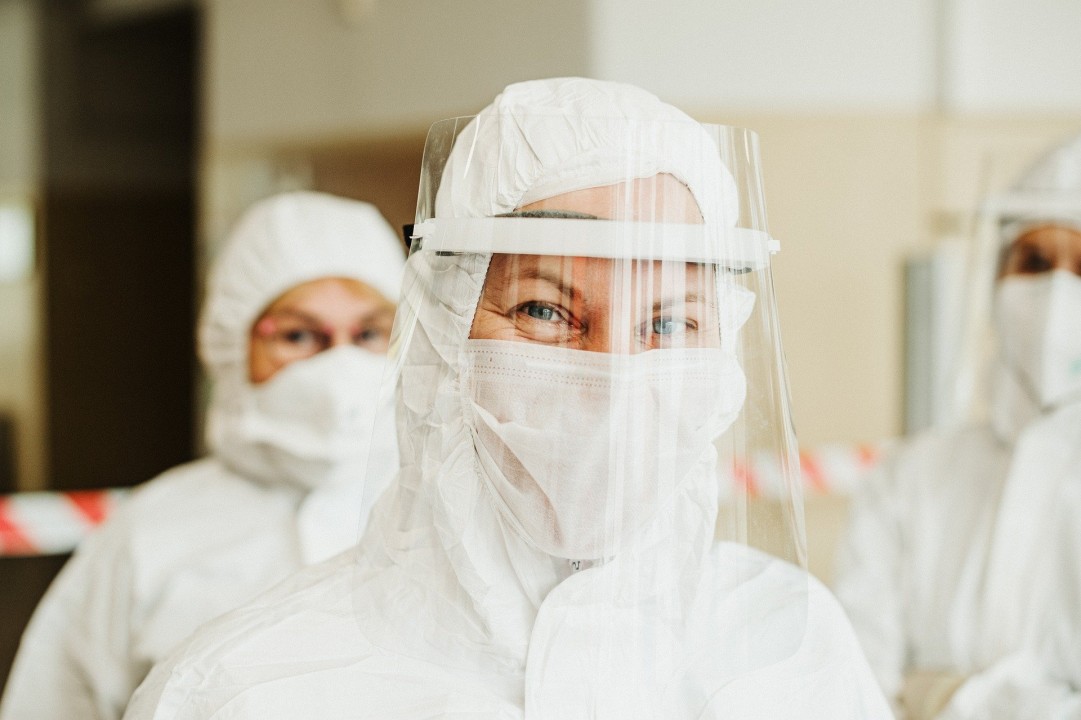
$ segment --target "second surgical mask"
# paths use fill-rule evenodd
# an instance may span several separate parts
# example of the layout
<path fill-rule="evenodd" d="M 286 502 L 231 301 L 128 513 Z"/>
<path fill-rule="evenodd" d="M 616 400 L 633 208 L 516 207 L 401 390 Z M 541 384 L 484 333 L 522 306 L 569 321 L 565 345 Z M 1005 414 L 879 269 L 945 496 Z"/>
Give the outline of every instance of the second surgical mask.
<path fill-rule="evenodd" d="M 288 365 L 266 382 L 258 385 L 245 384 L 235 392 L 231 402 L 210 414 L 210 436 L 216 452 L 229 464 L 247 474 L 266 482 L 284 482 L 308 489 L 344 482 L 360 482 L 364 476 L 369 451 L 388 452 L 384 438 L 392 438 L 393 428 L 372 427 L 377 416 L 390 417 L 390 412 L 379 412 L 372 388 L 379 383 L 386 357 L 352 347 L 339 347 Z"/>
<path fill-rule="evenodd" d="M 995 300 L 995 316 L 1001 351 L 1005 364 L 1041 408 L 1049 409 L 1081 397 L 1081 278 L 1064 270 L 1037 275 L 1005 277 L 998 285 Z"/>

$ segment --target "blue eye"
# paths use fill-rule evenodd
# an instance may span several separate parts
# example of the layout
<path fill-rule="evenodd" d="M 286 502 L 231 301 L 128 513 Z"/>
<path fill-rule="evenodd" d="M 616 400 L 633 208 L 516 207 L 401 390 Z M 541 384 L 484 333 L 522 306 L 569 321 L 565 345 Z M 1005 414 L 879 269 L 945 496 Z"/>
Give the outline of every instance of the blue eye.
<path fill-rule="evenodd" d="M 655 318 L 652 322 L 652 331 L 657 334 L 662 335 L 670 335 L 687 328 L 687 322 L 670 317 Z"/>
<path fill-rule="evenodd" d="M 538 320 L 549 322 L 557 318 L 557 314 L 554 308 L 547 306 L 532 304 L 524 305 L 522 309 L 530 318 Z"/>

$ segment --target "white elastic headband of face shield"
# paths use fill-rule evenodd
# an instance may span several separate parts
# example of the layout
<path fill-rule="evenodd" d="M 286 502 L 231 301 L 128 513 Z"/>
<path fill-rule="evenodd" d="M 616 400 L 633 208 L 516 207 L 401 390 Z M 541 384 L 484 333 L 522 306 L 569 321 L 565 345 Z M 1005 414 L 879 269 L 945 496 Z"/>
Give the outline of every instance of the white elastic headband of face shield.
<path fill-rule="evenodd" d="M 1081 230 L 1081 198 L 1074 193 L 1034 193 L 1014 192 L 991 198 L 983 204 L 982 211 L 984 217 L 992 220 L 998 227 L 1001 242 L 1012 242 L 1023 230 L 1045 223 L 1061 224 Z"/>
<path fill-rule="evenodd" d="M 779 251 L 779 242 L 763 231 L 704 224 L 660 223 L 569 218 L 525 218 L 492 217 L 488 218 L 434 218 L 415 225 L 413 231 L 414 250 L 454 253 L 495 253 L 660 260 L 711 263 L 742 272 L 768 268 L 770 255 Z"/>

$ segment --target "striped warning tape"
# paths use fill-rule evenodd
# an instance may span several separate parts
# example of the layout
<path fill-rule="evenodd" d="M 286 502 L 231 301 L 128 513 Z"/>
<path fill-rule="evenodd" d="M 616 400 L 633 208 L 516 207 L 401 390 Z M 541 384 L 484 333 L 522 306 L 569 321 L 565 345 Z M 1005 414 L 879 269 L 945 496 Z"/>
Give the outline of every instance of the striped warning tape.
<path fill-rule="evenodd" d="M 72 551 L 85 536 L 112 512 L 130 491 L 124 488 L 66 492 L 31 492 L 0 496 L 0 556 L 27 556 L 62 554 Z M 814 451 L 800 453 L 800 461 L 804 490 L 808 493 L 847 493 L 857 486 L 860 478 L 878 459 L 882 446 L 838 444 L 818 447 Z M 752 464 L 733 467 L 732 483 L 734 491 L 753 497 L 786 497 L 789 493 L 785 476 L 777 459 L 758 455 Z"/>
<path fill-rule="evenodd" d="M 799 459 L 804 494 L 848 494 L 857 486 L 864 475 L 878 460 L 885 445 L 869 444 L 862 445 L 836 444 L 817 447 L 814 451 L 801 451 Z M 752 463 L 733 465 L 730 480 L 733 493 L 751 497 L 778 498 L 791 496 L 789 481 L 790 473 L 785 472 L 780 458 L 774 455 L 760 454 L 753 457 Z"/>
<path fill-rule="evenodd" d="M 24 556 L 61 554 L 69 552 L 94 528 L 108 516 L 130 491 L 121 489 L 63 492 L 31 492 L 0 496 L 0 556 Z"/>

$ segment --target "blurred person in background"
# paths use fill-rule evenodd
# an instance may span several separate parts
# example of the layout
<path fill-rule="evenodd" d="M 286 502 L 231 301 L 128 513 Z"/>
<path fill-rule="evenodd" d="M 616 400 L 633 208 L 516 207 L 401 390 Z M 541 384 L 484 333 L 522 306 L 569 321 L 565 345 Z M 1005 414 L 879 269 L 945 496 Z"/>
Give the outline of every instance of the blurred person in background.
<path fill-rule="evenodd" d="M 356 543 L 373 501 L 390 479 L 397 457 L 393 428 L 386 413 L 379 413 L 377 391 L 384 364 L 404 260 L 400 239 L 372 205 L 322 194 L 304 192 L 279 195 L 254 205 L 237 225 L 212 270 L 198 333 L 200 356 L 213 383 L 207 422 L 208 457 L 174 468 L 140 487 L 106 523 L 81 545 L 49 589 L 26 630 L 0 708 L 2 720 L 118 719 L 150 667 L 200 624 L 240 604 L 305 565 L 324 559 Z"/>
<path fill-rule="evenodd" d="M 802 519 L 793 514 L 749 526 L 745 503 L 723 469 L 733 456 L 746 457 L 752 434 L 787 458 L 794 449 L 774 305 L 755 136 L 740 129 L 703 125 L 636 87 L 573 77 L 511 84 L 479 116 L 436 123 L 427 139 L 414 234 L 394 342 L 401 468 L 356 550 L 305 570 L 248 605 L 206 626 L 153 672 L 135 695 L 126 717 L 165 720 L 205 718 L 613 718 L 887 718 L 890 713 L 838 604 L 805 570 L 753 546 L 757 539 L 800 556 Z"/>
<path fill-rule="evenodd" d="M 908 718 L 962 719 L 1081 718 L 1081 276 L 1081 139 L 1080 135 L 1041 158 L 1003 197 L 988 205 L 987 222 L 998 248 L 996 272 L 985 272 L 982 292 L 991 292 L 988 280 L 994 276 L 991 310 L 994 338 L 988 421 L 954 430 L 928 433 L 903 443 L 875 470 L 854 501 L 849 528 L 840 550 L 837 589 L 884 689 Z"/>

